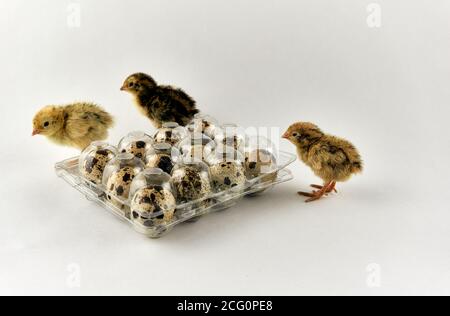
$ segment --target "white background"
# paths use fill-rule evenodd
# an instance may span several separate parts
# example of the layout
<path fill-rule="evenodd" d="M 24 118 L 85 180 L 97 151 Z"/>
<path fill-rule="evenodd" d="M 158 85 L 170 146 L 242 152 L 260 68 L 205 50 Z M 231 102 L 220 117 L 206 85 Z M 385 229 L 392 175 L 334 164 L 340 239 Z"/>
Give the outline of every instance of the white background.
<path fill-rule="evenodd" d="M 369 1 L 355 0 L 243 0 L 127 0 L 80 0 L 81 27 L 72 27 L 68 0 L 0 1 L 1 168 L 0 201 L 0 294 L 63 294 L 233 295 L 315 295 L 450 294 L 450 261 L 449 158 L 450 2 L 446 0 L 378 0 L 382 10 L 382 28 L 370 28 L 367 23 Z M 292 166 L 296 179 L 257 199 L 247 199 L 233 209 L 201 219 L 198 223 L 182 225 L 161 240 L 150 240 L 138 235 L 127 225 L 86 200 L 54 174 L 53 163 L 77 155 L 77 150 L 56 147 L 45 139 L 30 137 L 34 113 L 44 105 L 86 100 L 98 102 L 118 118 L 110 139 L 114 143 L 131 130 L 141 129 L 152 133 L 151 124 L 134 109 L 130 96 L 118 91 L 125 77 L 138 70 L 152 74 L 160 83 L 179 85 L 196 98 L 201 109 L 225 122 L 235 122 L 245 126 L 276 126 L 282 131 L 297 120 L 313 121 L 328 132 L 348 138 L 358 146 L 366 162 L 366 173 L 338 186 L 340 194 L 309 205 L 295 193 L 318 181 L 299 161 Z M 381 287 L 373 287 L 367 267 L 374 262 L 380 269 Z M 74 282 L 76 269 L 80 267 L 80 287 Z M 283 141 L 282 149 L 294 152 L 293 146 Z"/>

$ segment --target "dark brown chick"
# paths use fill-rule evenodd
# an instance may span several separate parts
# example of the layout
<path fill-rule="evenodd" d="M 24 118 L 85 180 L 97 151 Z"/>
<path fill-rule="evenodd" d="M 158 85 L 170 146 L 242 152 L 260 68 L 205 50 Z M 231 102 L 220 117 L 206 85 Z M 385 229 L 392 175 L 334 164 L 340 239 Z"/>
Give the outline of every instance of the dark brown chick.
<path fill-rule="evenodd" d="M 112 116 L 97 105 L 89 103 L 75 103 L 67 106 L 48 106 L 39 111 L 35 116 L 33 120 L 33 136 L 38 135 L 46 136 L 50 140 L 58 144 L 77 148 L 83 150 L 93 142 L 106 139 L 108 136 L 108 130 L 114 125 L 114 120 Z"/>
<path fill-rule="evenodd" d="M 164 123 L 175 122 L 182 126 L 186 126 L 193 119 L 195 114 L 199 112 L 196 108 L 196 102 L 187 94 L 183 90 L 169 86 L 159 86 L 153 78 L 148 75 L 142 73 L 138 73 L 130 76 L 126 79 L 121 89 L 130 93 L 135 97 L 138 108 L 141 112 L 152 121 L 156 128 L 161 128 Z"/>
<path fill-rule="evenodd" d="M 291 125 L 283 136 L 297 147 L 298 154 L 301 160 L 312 169 L 314 173 L 324 181 L 324 185 L 310 185 L 318 190 L 311 193 L 299 192 L 300 195 L 310 197 L 306 202 L 316 201 L 325 195 L 334 191 L 337 192 L 335 188 L 337 182 L 344 182 L 350 179 L 352 175 L 363 172 L 363 163 L 360 155 L 355 147 L 349 142 L 343 139 L 323 133 L 320 128 L 311 123 L 301 122 Z"/>

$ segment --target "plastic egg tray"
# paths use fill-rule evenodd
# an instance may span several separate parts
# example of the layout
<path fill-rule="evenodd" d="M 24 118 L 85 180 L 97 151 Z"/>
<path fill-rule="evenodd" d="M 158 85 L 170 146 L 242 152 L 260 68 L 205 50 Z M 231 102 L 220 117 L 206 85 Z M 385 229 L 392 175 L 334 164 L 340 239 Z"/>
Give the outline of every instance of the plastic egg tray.
<path fill-rule="evenodd" d="M 238 128 L 234 126 L 229 133 L 227 125 L 217 126 L 215 121 L 200 116 L 185 128 L 173 123 L 167 124 L 152 137 L 142 132 L 131 133 L 123 138 L 117 148 L 106 143 L 94 142 L 79 156 L 56 164 L 56 173 L 89 200 L 97 203 L 122 219 L 131 223 L 135 230 L 151 238 L 158 238 L 168 233 L 180 223 L 197 221 L 201 216 L 232 207 L 245 196 L 254 196 L 262 194 L 274 186 L 291 180 L 294 176 L 286 167 L 296 160 L 296 156 L 285 152 L 277 152 L 267 139 L 263 137 L 250 138 Z"/>
<path fill-rule="evenodd" d="M 78 166 L 79 158 L 77 157 L 57 163 L 55 167 L 57 175 L 63 179 L 74 188 L 84 195 L 87 199 L 98 204 L 115 215 L 131 224 L 139 232 L 151 238 L 157 238 L 161 237 L 172 230 L 176 226 L 181 223 L 194 221 L 202 216 L 212 212 L 224 210 L 235 205 L 243 196 L 253 196 L 259 192 L 264 191 L 276 185 L 292 180 L 293 176 L 290 170 L 285 168 L 297 158 L 293 155 L 285 152 L 280 152 L 277 178 L 275 181 L 263 182 L 260 181 L 263 177 L 253 179 L 240 188 L 235 188 L 227 192 L 225 191 L 211 195 L 204 199 L 177 205 L 177 210 L 181 215 L 167 225 L 151 228 L 143 227 L 132 222 L 130 218 L 124 214 L 123 210 L 108 202 L 106 198 L 107 194 L 106 189 L 103 185 L 96 185 L 88 181 L 80 175 Z M 214 201 L 206 208 L 195 208 L 201 201 L 208 199 Z M 126 206 L 130 203 L 127 201 L 122 201 Z"/>

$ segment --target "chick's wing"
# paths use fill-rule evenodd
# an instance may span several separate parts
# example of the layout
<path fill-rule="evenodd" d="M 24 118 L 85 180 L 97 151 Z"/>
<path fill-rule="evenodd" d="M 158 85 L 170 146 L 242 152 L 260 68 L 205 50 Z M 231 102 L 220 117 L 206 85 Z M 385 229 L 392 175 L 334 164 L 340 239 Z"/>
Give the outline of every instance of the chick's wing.
<path fill-rule="evenodd" d="M 87 136 L 94 130 L 98 127 L 99 123 L 99 115 L 96 113 L 85 111 L 81 112 L 77 111 L 72 111 L 74 112 L 69 113 L 66 123 L 66 131 L 68 135 L 72 138 L 82 138 Z"/>
<path fill-rule="evenodd" d="M 343 149 L 333 143 L 332 139 L 329 140 L 321 142 L 313 147 L 309 153 L 308 157 L 310 162 L 314 169 L 319 170 L 329 167 L 333 169 L 349 160 Z"/>

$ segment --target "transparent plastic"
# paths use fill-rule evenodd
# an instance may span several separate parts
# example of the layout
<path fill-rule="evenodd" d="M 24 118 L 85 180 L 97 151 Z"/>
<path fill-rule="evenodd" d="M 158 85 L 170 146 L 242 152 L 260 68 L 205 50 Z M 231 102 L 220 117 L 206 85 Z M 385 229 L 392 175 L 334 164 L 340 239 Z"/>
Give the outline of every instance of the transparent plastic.
<path fill-rule="evenodd" d="M 146 152 L 149 150 L 154 142 L 152 137 L 140 131 L 136 131 L 131 133 L 130 133 L 121 140 L 118 146 L 121 153 L 129 153 L 140 159 L 144 160 Z"/>
<path fill-rule="evenodd" d="M 192 133 L 200 133 L 205 135 L 214 140 L 216 134 L 220 128 L 220 126 L 217 120 L 210 116 L 199 113 L 198 115 L 197 113 L 191 123 L 187 126 L 188 131 Z"/>
<path fill-rule="evenodd" d="M 177 162 L 180 156 L 180 153 L 178 149 L 174 147 L 167 143 L 155 143 L 149 150 L 146 155 L 146 159 L 145 160 L 147 168 L 158 168 L 167 173 L 171 174 L 174 166 Z"/>
<path fill-rule="evenodd" d="M 244 128 L 240 127 L 235 124 L 224 124 L 216 132 L 214 139 L 216 143 L 218 148 L 221 147 L 231 147 L 239 151 L 244 152 L 246 142 L 248 138 L 245 132 Z"/>
<path fill-rule="evenodd" d="M 278 160 L 277 155 L 277 151 L 274 144 L 270 140 L 265 137 L 259 136 L 255 136 L 249 138 L 246 144 L 245 151 L 245 169 L 247 180 L 255 183 L 260 182 L 264 182 L 269 183 L 275 181 L 277 178 L 277 168 L 278 170 L 277 162 Z"/>
<path fill-rule="evenodd" d="M 117 156 L 118 152 L 117 148 L 108 144 L 104 142 L 94 142 L 83 151 L 79 159 L 79 171 L 82 176 L 88 181 L 94 184 L 101 184 L 102 182 L 104 170 L 106 166 L 113 158 Z"/>
<path fill-rule="evenodd" d="M 208 208 L 212 201 L 208 200 L 201 200 L 213 194 L 212 182 L 209 167 L 202 160 L 182 159 L 180 161 L 173 170 L 171 179 L 172 187 L 176 194 L 177 202 L 181 204 L 199 200 L 202 202 L 192 205 L 194 208 Z"/>
<path fill-rule="evenodd" d="M 171 122 L 169 123 L 165 123 L 155 134 L 153 138 L 155 143 L 167 143 L 172 146 L 176 146 L 184 139 L 189 135 L 187 129 L 181 126 L 175 122 Z"/>
<path fill-rule="evenodd" d="M 134 178 L 146 168 L 142 160 L 129 153 L 122 153 L 117 156 L 108 163 L 105 168 L 102 182 L 105 189 L 107 200 L 114 205 L 123 211 L 124 211 L 125 216 L 129 217 L 129 211 L 128 202 L 131 185 Z"/>
<path fill-rule="evenodd" d="M 170 183 L 171 178 L 170 175 L 157 168 L 151 168 L 145 170 L 135 177 L 131 185 L 130 195 L 131 199 L 130 205 L 131 213 L 131 220 L 135 228 L 139 232 L 146 232 L 150 230 L 155 234 L 160 234 L 164 232 L 167 225 L 174 221 L 177 205 L 175 196 Z"/>
<path fill-rule="evenodd" d="M 181 152 L 183 159 L 200 160 L 206 162 L 207 158 L 213 153 L 216 147 L 216 143 L 212 139 L 205 135 L 200 133 L 193 133 L 186 138 L 179 144 L 179 148 Z"/>
<path fill-rule="evenodd" d="M 275 181 L 268 183 L 258 181 L 256 177 L 253 182 L 249 181 L 240 188 L 240 193 L 225 191 L 211 194 L 201 199 L 185 203 L 177 203 L 175 215 L 171 222 L 155 227 L 147 227 L 131 220 L 130 213 L 124 212 L 123 208 L 130 209 L 130 201 L 117 198 L 118 203 L 112 203 L 105 197 L 109 194 L 104 185 L 95 185 L 87 182 L 85 178 L 81 174 L 79 170 L 79 157 L 71 158 L 56 164 L 55 168 L 57 175 L 82 194 L 89 200 L 96 203 L 121 219 L 131 223 L 136 230 L 150 238 L 159 238 L 170 232 L 173 228 L 182 223 L 191 221 L 196 218 L 212 212 L 223 210 L 224 208 L 232 206 L 236 200 L 241 197 L 251 195 L 264 189 L 276 185 L 289 181 L 293 179 L 292 173 L 286 167 L 296 160 L 296 156 L 289 153 L 280 152 L 278 157 L 277 178 Z M 209 206 L 205 207 L 200 206 L 205 200 L 211 200 Z"/>
<path fill-rule="evenodd" d="M 153 138 L 141 132 L 131 133 L 122 139 L 119 152 L 112 146 L 102 143 L 93 143 L 81 156 L 60 162 L 55 167 L 58 175 L 88 199 L 95 202 L 122 219 L 132 224 L 135 230 L 151 238 L 159 238 L 166 234 L 179 224 L 186 222 L 193 222 L 209 213 L 223 210 L 235 205 L 243 197 L 262 193 L 267 189 L 293 179 L 293 175 L 286 167 L 296 160 L 296 156 L 285 152 L 278 152 L 270 141 L 261 137 L 248 138 L 243 129 L 233 124 L 226 124 L 222 130 L 212 118 L 197 115 L 190 127 L 191 132 L 174 146 L 165 142 L 155 143 Z M 98 151 L 107 149 L 108 153 L 106 161 L 97 157 Z M 212 123 L 209 130 L 203 123 L 199 125 L 200 120 Z M 178 129 L 174 124 L 164 128 Z M 89 171 L 93 169 L 98 168 L 93 176 Z M 216 137 L 214 141 L 207 135 Z"/>
<path fill-rule="evenodd" d="M 238 151 L 231 147 L 219 147 L 213 154 L 208 157 L 207 161 L 209 163 L 214 192 L 218 192 L 232 189 L 234 191 L 238 192 L 247 181 L 245 174 L 244 156 Z"/>

